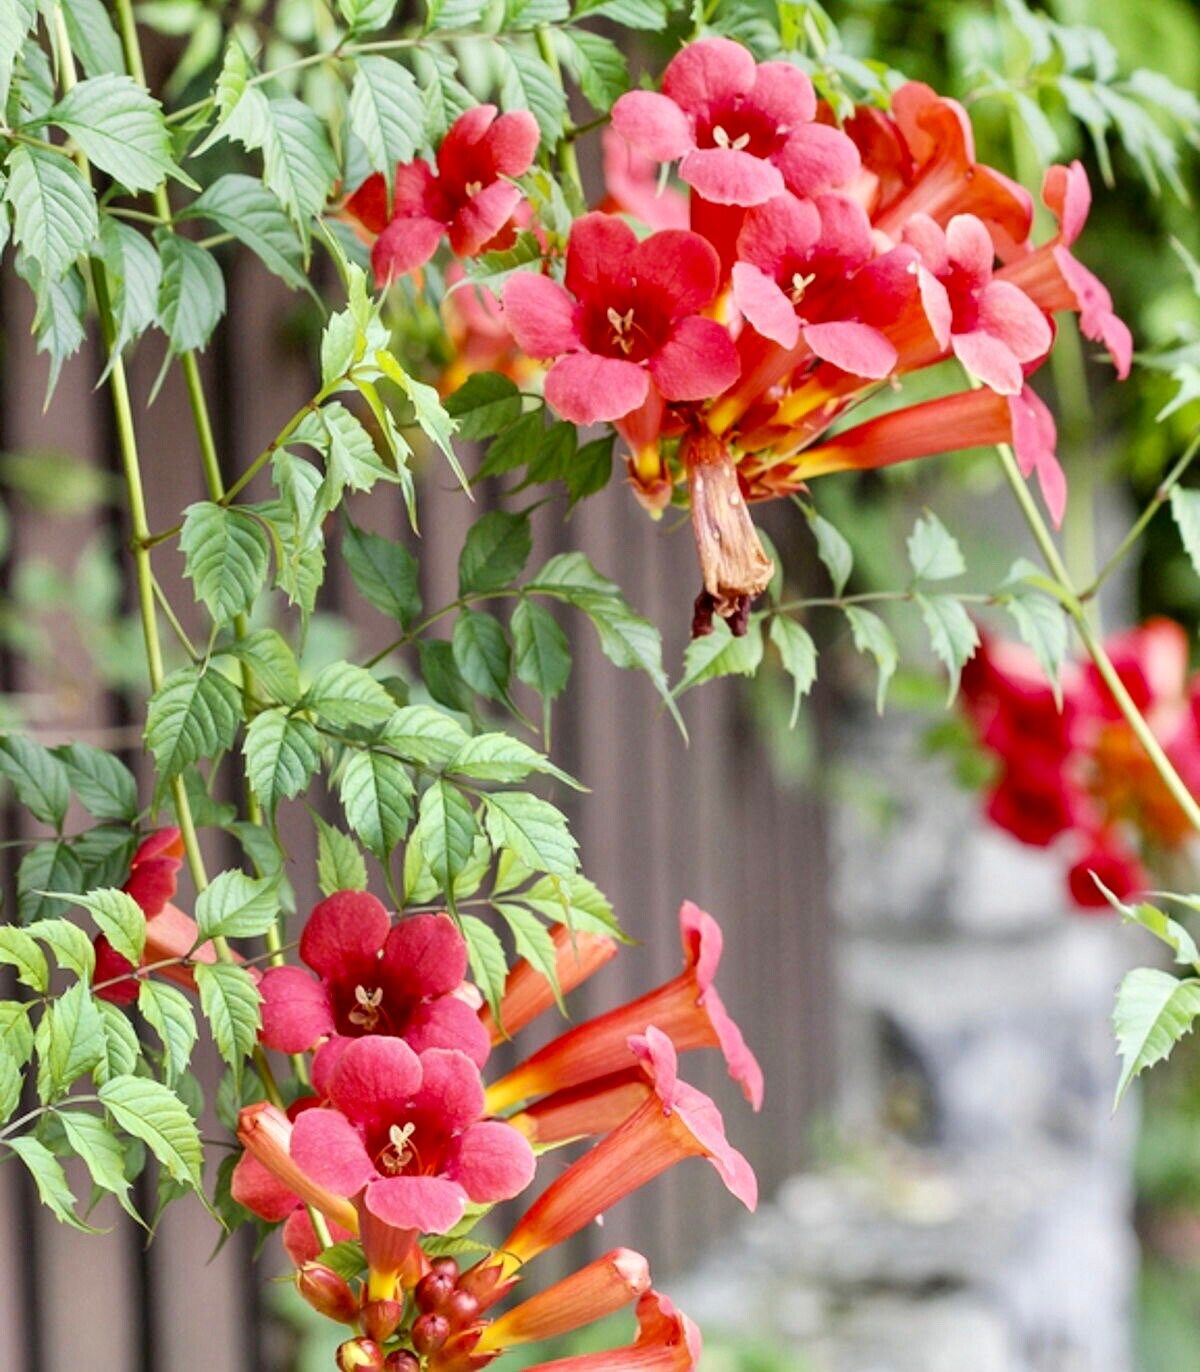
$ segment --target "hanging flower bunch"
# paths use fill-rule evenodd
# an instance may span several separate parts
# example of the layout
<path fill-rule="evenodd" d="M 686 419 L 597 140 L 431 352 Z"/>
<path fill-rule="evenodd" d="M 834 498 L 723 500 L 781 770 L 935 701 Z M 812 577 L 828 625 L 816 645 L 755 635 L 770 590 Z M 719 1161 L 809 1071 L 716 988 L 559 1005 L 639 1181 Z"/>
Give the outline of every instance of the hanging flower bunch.
<path fill-rule="evenodd" d="M 1053 314 L 1074 311 L 1085 336 L 1106 346 L 1121 378 L 1129 372 L 1132 344 L 1107 291 L 1071 252 L 1091 206 L 1087 174 L 1078 162 L 1047 171 L 1042 195 L 1059 231 L 1041 246 L 1032 244 L 1033 204 L 1024 189 L 976 158 L 970 125 L 963 107 L 916 82 L 900 87 L 887 111 L 863 106 L 839 128 L 805 73 L 785 61 L 758 62 L 734 40 L 712 37 L 689 44 L 667 65 L 659 91 L 635 90 L 616 100 L 604 147 L 609 193 L 601 208 L 574 221 L 561 255 L 508 277 L 500 296 L 475 301 L 475 330 L 462 329 L 463 306 L 450 306 L 460 342 L 512 375 L 521 355 L 545 364 L 545 400 L 557 415 L 575 425 L 612 424 L 627 445 L 630 481 L 643 504 L 656 515 L 686 486 L 703 578 L 695 625 L 702 633 L 718 613 L 738 632 L 774 570 L 753 528 L 746 504 L 795 492 L 811 477 L 842 470 L 874 468 L 963 447 L 1011 444 L 1025 476 L 1036 474 L 1052 518 L 1060 521 L 1067 496 L 1051 414 L 1027 382 L 1053 346 Z M 506 247 L 531 216 L 512 180 L 529 168 L 537 141 L 532 119 L 481 107 L 460 118 L 439 150 L 436 170 L 421 160 L 397 168 L 389 218 L 383 178 L 377 175 L 348 200 L 347 211 L 373 241 L 372 260 L 379 285 L 427 263 L 444 235 L 458 257 Z M 884 386 L 954 357 L 972 388 L 830 431 Z M 659 165 L 674 165 L 689 197 L 655 188 Z M 513 353 L 496 346 L 500 322 L 517 345 Z M 630 217 L 652 231 L 639 239 Z"/>
<path fill-rule="evenodd" d="M 1074 904 L 1085 909 L 1108 907 L 1093 874 L 1119 899 L 1148 888 L 1151 877 L 1172 874 L 1187 852 L 1193 832 L 1186 815 L 1150 761 L 1107 684 L 1092 663 L 1068 663 L 1062 674 L 1060 702 L 1027 648 L 986 637 L 962 678 L 964 708 L 981 744 L 998 762 L 997 776 L 987 791 L 986 813 L 990 821 L 1030 846 L 1061 847 L 1069 864 L 1067 885 Z M 1200 784 L 1200 674 L 1189 674 L 1187 632 L 1172 620 L 1158 618 L 1115 636 L 1105 645 L 1121 684 L 1143 715 L 1180 777 L 1192 788 Z"/>
<path fill-rule="evenodd" d="M 245 1150 L 231 1178 L 234 1199 L 281 1230 L 303 1296 L 321 1313 L 349 1327 L 337 1356 L 340 1369 L 466 1372 L 491 1364 L 509 1348 L 560 1335 L 636 1302 L 638 1333 L 633 1349 L 543 1364 L 576 1372 L 617 1365 L 681 1370 L 700 1366 L 697 1328 L 652 1287 L 645 1258 L 617 1248 L 534 1296 L 524 1293 L 526 1265 L 589 1225 L 616 1203 L 687 1157 L 705 1157 L 735 1196 L 753 1210 L 758 1192 L 751 1165 L 728 1143 L 716 1105 L 678 1077 L 678 1053 L 717 1047 L 755 1110 L 762 1104 L 762 1073 L 714 987 L 723 942 L 716 921 L 689 902 L 679 912 L 685 966 L 676 978 L 634 1001 L 571 1028 L 505 1074 L 485 1081 L 491 1047 L 518 1033 L 615 956 L 614 939 L 560 925 L 553 930 L 558 986 L 525 960 L 513 966 L 495 1016 L 466 978 L 467 944 L 448 915 L 419 914 L 396 921 L 369 893 L 336 892 L 313 909 L 300 938 L 300 966 L 274 966 L 262 977 L 262 1043 L 268 1049 L 307 1056 L 307 1088 L 291 1102 L 261 1101 L 242 1108 L 237 1134 Z M 489 1247 L 474 1227 L 494 1204 L 524 1196 L 535 1180 L 536 1153 L 583 1140 L 590 1146 L 531 1200 L 503 1240 Z M 331 1266 L 321 1255 L 331 1241 L 353 1242 L 355 1276 Z M 449 1255 L 444 1236 L 465 1237 L 467 1242 L 471 1263 Z"/>

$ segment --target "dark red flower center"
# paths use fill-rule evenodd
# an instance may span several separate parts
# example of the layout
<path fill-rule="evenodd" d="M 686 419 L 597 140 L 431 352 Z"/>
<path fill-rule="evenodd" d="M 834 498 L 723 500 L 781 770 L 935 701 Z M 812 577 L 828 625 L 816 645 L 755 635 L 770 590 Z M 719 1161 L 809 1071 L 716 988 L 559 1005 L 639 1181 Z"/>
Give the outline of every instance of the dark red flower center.
<path fill-rule="evenodd" d="M 696 137 L 698 147 L 743 151 L 760 158 L 769 158 L 781 146 L 789 130 L 777 126 L 764 112 L 738 101 L 709 111 L 706 117 L 697 124 Z"/>
<path fill-rule="evenodd" d="M 649 292 L 631 287 L 604 292 L 601 298 L 584 301 L 581 331 L 586 348 L 590 353 L 641 363 L 655 354 L 665 342 L 670 329 L 671 317 L 669 309 Z"/>
<path fill-rule="evenodd" d="M 404 1175 L 436 1175 L 440 1174 L 449 1139 L 443 1128 L 424 1111 L 415 1110 L 403 1119 L 392 1118 L 370 1122 L 366 1129 L 365 1146 L 379 1173 L 384 1177 Z"/>
<path fill-rule="evenodd" d="M 402 1036 L 411 1018 L 414 1007 L 407 997 L 398 996 L 381 975 L 382 968 L 363 967 L 351 978 L 336 981 L 329 986 L 337 1032 L 346 1037 L 357 1037 L 369 1034 L 382 1034 Z"/>

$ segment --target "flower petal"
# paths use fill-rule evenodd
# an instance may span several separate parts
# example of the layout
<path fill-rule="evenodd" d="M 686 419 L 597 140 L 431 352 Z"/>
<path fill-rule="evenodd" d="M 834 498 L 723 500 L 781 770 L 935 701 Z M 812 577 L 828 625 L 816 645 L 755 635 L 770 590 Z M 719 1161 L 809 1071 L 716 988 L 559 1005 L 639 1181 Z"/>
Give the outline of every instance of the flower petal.
<path fill-rule="evenodd" d="M 459 116 L 450 126 L 442 140 L 437 153 L 438 172 L 454 181 L 467 181 L 477 168 L 477 147 L 485 138 L 497 115 L 497 106 L 490 104 L 481 104 L 472 107 Z"/>
<path fill-rule="evenodd" d="M 949 258 L 952 264 L 959 269 L 972 284 L 982 285 L 991 279 L 995 255 L 995 249 L 992 238 L 983 222 L 973 214 L 959 214 L 950 219 L 946 227 L 946 245 Z"/>
<path fill-rule="evenodd" d="M 456 996 L 447 994 L 416 1008 L 405 1028 L 404 1038 L 418 1055 L 435 1048 L 451 1048 L 461 1051 L 480 1068 L 487 1061 L 490 1049 L 490 1034 L 474 1009 Z"/>
<path fill-rule="evenodd" d="M 663 346 L 649 359 L 648 366 L 655 383 L 664 398 L 673 401 L 701 401 L 717 396 L 737 380 L 740 365 L 736 348 L 724 327 L 712 320 L 698 316 L 692 316 L 677 322 Z"/>
<path fill-rule="evenodd" d="M 658 290 L 674 318 L 697 313 L 712 302 L 719 284 L 720 264 L 715 250 L 699 234 L 679 229 L 668 229 L 652 234 L 638 245 L 632 256 L 630 267 L 638 290 Z"/>
<path fill-rule="evenodd" d="M 1091 206 L 1091 191 L 1086 171 L 1080 161 L 1076 160 L 1067 166 L 1057 165 L 1049 167 L 1044 176 L 1042 188 L 1042 200 L 1059 221 L 1059 233 L 1063 245 L 1068 246 L 1076 240 L 1085 225 Z"/>
<path fill-rule="evenodd" d="M 679 164 L 680 178 L 708 202 L 725 205 L 754 206 L 764 203 L 785 190 L 784 177 L 776 166 L 743 150 L 728 148 L 710 148 L 688 152 Z"/>
<path fill-rule="evenodd" d="M 1056 426 L 1049 408 L 1028 385 L 1021 392 L 1008 400 L 1014 451 L 1023 474 L 1027 476 L 1036 471 L 1043 497 L 1056 527 L 1060 526 L 1064 515 L 1067 495 L 1065 475 L 1056 455 Z"/>
<path fill-rule="evenodd" d="M 561 417 L 577 424 L 588 424 L 619 419 L 638 408 L 645 400 L 650 384 L 647 372 L 637 364 L 584 352 L 575 352 L 559 360 L 546 375 L 545 390 L 546 400 Z"/>
<path fill-rule="evenodd" d="M 387 225 L 389 208 L 386 183 L 382 173 L 376 172 L 367 178 L 347 199 L 343 208 L 344 215 L 362 226 L 370 238 L 376 237 Z"/>
<path fill-rule="evenodd" d="M 1020 288 L 1007 281 L 992 281 L 982 292 L 978 301 L 979 327 L 1002 339 L 1021 363 L 1030 363 L 1044 356 L 1050 349 L 1053 339 L 1051 327 L 1042 311 Z"/>
<path fill-rule="evenodd" d="M 382 948 L 390 930 L 390 920 L 386 909 L 378 899 L 366 892 L 343 891 L 334 893 L 320 902 L 313 908 L 300 939 L 299 952 L 302 960 L 323 977 L 337 977 L 339 973 L 375 959 Z"/>
<path fill-rule="evenodd" d="M 446 1134 L 458 1132 L 479 1120 L 484 1113 L 485 1103 L 484 1090 L 478 1067 L 465 1053 L 451 1049 L 429 1049 L 419 1056 L 422 1078 L 419 1088 L 413 1093 L 407 1107 L 414 1115 L 427 1115 L 437 1123 L 438 1129 Z"/>
<path fill-rule="evenodd" d="M 404 918 L 391 929 L 383 948 L 382 967 L 389 989 L 404 997 L 420 999 L 449 994 L 461 983 L 467 972 L 467 950 L 463 937 L 448 914 L 424 913 Z"/>
<path fill-rule="evenodd" d="M 398 1229 L 415 1231 L 426 1234 L 448 1233 L 461 1220 L 467 1204 L 467 1194 L 458 1183 L 442 1177 L 414 1175 L 375 1179 L 367 1185 L 364 1202 L 368 1210 L 378 1219 Z"/>
<path fill-rule="evenodd" d="M 304 1111 L 294 1123 L 289 1150 L 293 1161 L 317 1185 L 344 1197 L 354 1197 L 377 1173 L 358 1132 L 347 1118 L 336 1109 L 316 1108 Z"/>
<path fill-rule="evenodd" d="M 671 61 L 663 73 L 662 92 L 689 113 L 695 114 L 706 110 L 715 103 L 723 103 L 745 95 L 753 89 L 757 74 L 756 63 L 751 53 L 742 45 L 729 39 L 719 37 L 700 40 L 687 45 Z"/>
<path fill-rule="evenodd" d="M 455 1139 L 443 1170 L 445 1176 L 461 1184 L 473 1203 L 484 1203 L 511 1199 L 523 1192 L 532 1182 L 536 1169 L 536 1161 L 530 1144 L 514 1127 L 501 1121 L 490 1120 L 474 1123 Z"/>
<path fill-rule="evenodd" d="M 977 329 L 970 332 L 953 335 L 951 342 L 955 356 L 969 373 L 998 394 L 1011 396 L 1019 394 L 1024 383 L 1022 368 L 1015 355 L 1004 341 L 981 329 Z"/>
<path fill-rule="evenodd" d="M 450 246 L 454 253 L 461 257 L 471 256 L 479 252 L 506 224 L 522 200 L 520 188 L 506 181 L 497 180 L 484 187 L 461 206 L 448 228 Z"/>
<path fill-rule="evenodd" d="M 565 281 L 567 290 L 581 300 L 602 295 L 610 282 L 627 280 L 629 261 L 637 247 L 637 239 L 631 227 L 617 216 L 594 212 L 582 216 L 574 224 L 569 235 Z"/>
<path fill-rule="evenodd" d="M 528 111 L 513 111 L 499 116 L 485 135 L 484 142 L 495 171 L 499 176 L 516 177 L 523 175 L 529 168 L 536 154 L 540 138 L 537 122 Z"/>
<path fill-rule="evenodd" d="M 395 277 L 404 275 L 422 266 L 434 255 L 446 226 L 437 220 L 423 216 L 394 218 L 382 232 L 372 248 L 371 259 L 376 286 L 383 290 Z"/>
<path fill-rule="evenodd" d="M 792 303 L 773 278 L 751 263 L 739 260 L 732 269 L 733 298 L 738 308 L 755 330 L 764 337 L 789 350 L 795 346 L 799 338 L 800 325 Z"/>
<path fill-rule="evenodd" d="M 370 1035 L 347 1042 L 341 1051 L 328 1083 L 329 1098 L 336 1107 L 354 1120 L 379 1120 L 402 1111 L 422 1085 L 421 1059 L 403 1039 L 386 1035 Z"/>
<path fill-rule="evenodd" d="M 148 919 L 157 916 L 177 892 L 177 873 L 182 864 L 184 852 L 181 831 L 176 827 L 172 826 L 157 831 L 146 838 L 137 849 L 131 861 L 129 877 L 123 888 L 126 893 L 132 896 Z"/>
<path fill-rule="evenodd" d="M 283 1221 L 301 1205 L 300 1199 L 292 1190 L 274 1176 L 263 1163 L 249 1153 L 242 1153 L 231 1174 L 230 1188 L 233 1199 L 257 1216 L 273 1223 Z"/>
<path fill-rule="evenodd" d="M 791 191 L 798 195 L 813 195 L 834 190 L 853 181 L 861 169 L 861 157 L 853 141 L 838 129 L 821 123 L 809 123 L 794 131 L 773 159 Z"/>
<path fill-rule="evenodd" d="M 897 349 L 880 331 L 869 325 L 853 321 L 841 321 L 806 325 L 802 331 L 805 341 L 816 355 L 849 373 L 869 379 L 879 379 L 888 375 L 897 363 Z"/>
<path fill-rule="evenodd" d="M 521 349 L 534 358 L 552 358 L 573 350 L 581 345 L 577 305 L 564 287 L 549 278 L 533 272 L 518 272 L 510 277 L 503 288 L 502 298 L 505 321 Z"/>
<path fill-rule="evenodd" d="M 302 967 L 280 966 L 267 969 L 260 984 L 262 1023 L 260 1039 L 268 1047 L 280 1052 L 297 1053 L 309 1050 L 322 1038 L 334 1031 L 335 1025 L 328 989 Z"/>
<path fill-rule="evenodd" d="M 617 100 L 612 109 L 612 127 L 634 148 L 656 162 L 674 161 L 696 147 L 692 123 L 680 105 L 665 95 L 656 92 L 635 90 L 626 93 Z"/>
<path fill-rule="evenodd" d="M 755 84 L 745 102 L 747 106 L 769 117 L 776 127 L 792 127 L 810 122 L 816 115 L 816 97 L 812 82 L 808 75 L 790 62 L 774 61 L 761 63 L 757 67 Z"/>
<path fill-rule="evenodd" d="M 749 211 L 743 220 L 737 240 L 738 258 L 753 264 L 769 275 L 774 275 L 782 263 L 791 257 L 803 257 L 815 246 L 822 234 L 822 219 L 815 203 L 785 193 Z"/>

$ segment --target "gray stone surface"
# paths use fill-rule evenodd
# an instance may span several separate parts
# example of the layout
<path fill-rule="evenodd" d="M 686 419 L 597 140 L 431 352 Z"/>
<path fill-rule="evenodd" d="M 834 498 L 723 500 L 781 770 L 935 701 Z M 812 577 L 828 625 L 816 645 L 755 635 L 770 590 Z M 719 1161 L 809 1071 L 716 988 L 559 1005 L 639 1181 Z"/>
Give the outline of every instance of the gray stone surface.
<path fill-rule="evenodd" d="M 920 760 L 913 730 L 894 720 L 856 735 L 849 765 L 865 767 L 898 798 L 891 824 L 875 829 L 859 807 L 844 806 L 835 825 L 843 1006 L 836 1139 L 826 1168 L 792 1180 L 692 1281 L 682 1297 L 712 1325 L 774 1338 L 795 1354 L 797 1372 L 1131 1372 L 1128 1322 L 1138 1255 L 1131 1225 L 1131 1151 L 1137 1118 L 1130 1103 L 1111 1115 L 1117 1068 L 1110 1018 L 1115 985 L 1139 949 L 1113 922 L 1064 913 L 1060 862 L 985 828 L 975 799 L 953 789 L 942 763 Z"/>

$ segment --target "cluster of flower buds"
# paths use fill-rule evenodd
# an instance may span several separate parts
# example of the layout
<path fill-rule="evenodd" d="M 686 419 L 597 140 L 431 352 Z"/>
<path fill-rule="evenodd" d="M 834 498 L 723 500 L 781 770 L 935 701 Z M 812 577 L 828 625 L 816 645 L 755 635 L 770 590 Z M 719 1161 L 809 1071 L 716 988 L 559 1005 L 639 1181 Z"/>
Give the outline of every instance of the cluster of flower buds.
<path fill-rule="evenodd" d="M 702 632 L 719 613 L 738 631 L 773 570 L 756 534 L 746 505 L 797 491 L 811 478 L 836 471 L 875 468 L 960 448 L 1010 443 L 1026 476 L 1035 474 L 1053 519 L 1060 521 L 1067 495 L 1050 412 L 1026 382 L 1052 349 L 1055 312 L 1074 311 L 1085 336 L 1106 346 L 1122 378 L 1130 366 L 1132 342 L 1104 286 L 1071 252 L 1090 211 L 1090 188 L 1080 163 L 1048 169 L 1041 194 L 1059 229 L 1045 244 L 1032 244 L 1033 202 L 1024 189 L 978 159 L 964 108 L 917 82 L 898 88 L 888 109 L 861 107 L 840 127 L 803 72 L 787 61 L 758 62 L 736 41 L 710 37 L 683 48 L 665 68 L 660 91 L 632 90 L 617 101 L 604 139 L 608 194 L 598 209 L 573 223 L 565 249 L 549 249 L 541 268 L 509 276 L 499 306 L 486 292 L 452 307 L 458 377 L 474 360 L 528 379 L 531 358 L 546 365 L 545 400 L 562 418 L 577 424 L 612 423 L 628 445 L 630 479 L 641 502 L 654 514 L 687 490 L 704 581 L 694 627 Z M 531 119 L 480 106 L 457 121 L 439 150 L 436 170 L 422 161 L 397 167 L 390 218 L 382 178 L 375 176 L 348 201 L 347 212 L 371 241 L 379 283 L 428 261 L 444 234 L 459 257 L 508 245 L 518 227 L 537 228 L 511 179 L 529 168 L 538 140 Z M 972 387 L 829 432 L 881 388 L 952 357 L 958 360 Z M 674 164 L 687 193 L 660 187 L 659 164 Z M 630 218 L 652 231 L 639 240 Z"/>
<path fill-rule="evenodd" d="M 1171 878 L 1170 865 L 1182 859 L 1192 831 L 1184 813 L 1155 770 L 1097 669 L 1090 663 L 1067 663 L 1061 678 L 1061 705 L 1028 648 L 984 637 L 981 650 L 963 672 L 963 705 L 982 745 L 999 761 L 998 773 L 987 794 L 986 813 L 993 823 L 1033 847 L 1060 844 L 1069 858 L 1068 885 L 1074 904 L 1086 909 L 1108 908 L 1106 899 L 1093 879 L 1093 872 L 1115 896 L 1123 899 L 1149 886 L 1148 871 Z M 1111 638 L 1106 646 L 1122 683 L 1189 788 L 1200 786 L 1200 674 L 1188 675 L 1188 635 L 1180 625 L 1162 617 Z"/>
<path fill-rule="evenodd" d="M 315 906 L 299 939 L 300 966 L 271 967 L 262 978 L 262 1045 L 278 1052 L 310 1054 L 308 1089 L 284 1109 L 263 1100 L 241 1110 L 238 1133 L 244 1151 L 232 1175 L 232 1196 L 252 1212 L 282 1227 L 283 1244 L 297 1267 L 297 1287 L 312 1307 L 357 1332 L 338 1348 L 341 1369 L 475 1372 L 515 1347 L 561 1335 L 637 1302 L 636 1366 L 687 1369 L 698 1365 L 699 1333 L 651 1284 L 646 1261 L 619 1248 L 515 1306 L 507 1303 L 529 1262 L 586 1228 L 617 1202 L 687 1157 L 706 1158 L 733 1194 L 753 1209 L 758 1193 L 750 1164 L 728 1142 L 714 1102 L 678 1078 L 678 1053 L 716 1047 L 756 1110 L 762 1101 L 762 1073 L 714 986 L 723 944 L 717 923 L 689 902 L 679 912 L 684 965 L 679 975 L 646 995 L 566 1031 L 487 1085 L 483 1073 L 493 1045 L 514 1035 L 611 959 L 618 945 L 606 934 L 554 927 L 558 985 L 525 960 L 513 967 L 495 1018 L 468 981 L 466 944 L 449 915 L 420 914 L 396 920 L 367 892 L 339 892 Z M 530 1188 L 537 1148 L 590 1141 L 590 1146 L 546 1186 L 503 1239 L 467 1270 L 439 1252 L 438 1240 Z M 363 1274 L 349 1280 L 321 1259 L 328 1239 L 360 1245 Z M 568 1372 L 623 1365 L 616 1352 L 544 1364 Z"/>

